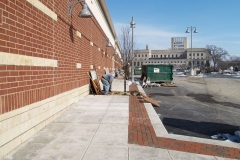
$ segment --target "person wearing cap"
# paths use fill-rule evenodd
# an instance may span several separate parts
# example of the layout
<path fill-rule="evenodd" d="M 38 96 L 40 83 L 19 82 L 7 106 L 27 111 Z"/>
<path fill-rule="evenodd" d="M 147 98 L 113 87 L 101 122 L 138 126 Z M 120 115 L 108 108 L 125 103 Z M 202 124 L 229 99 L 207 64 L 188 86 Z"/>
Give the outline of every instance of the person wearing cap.
<path fill-rule="evenodd" d="M 107 73 L 109 74 L 104 74 L 101 79 L 102 85 L 103 83 L 103 88 L 105 92 L 104 93 L 106 96 L 109 92 L 110 91 L 111 93 L 111 88 L 112 82 L 114 78 L 114 73 Z"/>

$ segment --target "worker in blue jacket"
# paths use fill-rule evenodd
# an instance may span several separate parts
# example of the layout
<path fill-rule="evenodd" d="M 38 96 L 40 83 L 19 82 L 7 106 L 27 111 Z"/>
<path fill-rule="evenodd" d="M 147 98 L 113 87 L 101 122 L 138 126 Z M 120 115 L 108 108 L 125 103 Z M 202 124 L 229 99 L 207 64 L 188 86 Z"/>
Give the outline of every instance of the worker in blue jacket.
<path fill-rule="evenodd" d="M 110 92 L 109 91 L 111 92 L 111 88 L 112 82 L 114 78 L 114 75 L 116 74 L 112 73 L 107 73 L 109 74 L 104 74 L 101 79 L 102 85 L 103 83 L 103 88 L 105 92 L 104 94 L 106 95 Z"/>

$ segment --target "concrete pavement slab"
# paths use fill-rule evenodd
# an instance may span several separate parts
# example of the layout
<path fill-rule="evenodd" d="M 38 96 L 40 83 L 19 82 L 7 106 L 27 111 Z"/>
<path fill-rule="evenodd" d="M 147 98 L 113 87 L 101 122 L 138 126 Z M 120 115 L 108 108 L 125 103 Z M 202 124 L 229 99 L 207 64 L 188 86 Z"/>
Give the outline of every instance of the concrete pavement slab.
<path fill-rule="evenodd" d="M 105 116 L 120 116 L 127 117 L 129 114 L 129 112 L 125 110 L 126 111 L 117 110 L 115 111 L 110 111 L 106 112 Z"/>
<path fill-rule="evenodd" d="M 129 110 L 129 99 L 128 102 L 124 102 L 120 103 L 121 102 L 115 103 L 113 103 L 109 104 L 109 108 L 116 108 L 114 107 L 118 108 L 116 107 L 128 108 Z"/>
<path fill-rule="evenodd" d="M 65 112 L 60 116 L 54 120 L 54 122 L 59 123 L 69 123 L 73 121 L 79 113 L 78 113 L 71 111 L 67 111 Z"/>
<path fill-rule="evenodd" d="M 124 96 L 120 97 L 113 97 L 112 101 L 110 102 L 113 103 L 129 103 L 129 101 L 128 96 Z"/>
<path fill-rule="evenodd" d="M 63 133 L 69 135 L 67 136 L 72 136 L 82 133 L 95 133 L 97 130 L 99 126 L 99 124 L 85 124 L 75 123 L 71 123 L 63 132 Z"/>
<path fill-rule="evenodd" d="M 56 132 L 59 133 L 65 130 L 66 128 L 66 126 L 67 128 L 69 124 L 67 123 L 51 123 L 44 128 L 44 132 L 52 133 Z"/>
<path fill-rule="evenodd" d="M 58 137 L 57 136 L 56 140 L 53 142 L 59 145 L 66 144 L 68 143 L 71 144 L 85 145 L 88 146 L 92 140 L 95 134 L 96 133 L 80 133 L 68 135 L 62 134 Z"/>
<path fill-rule="evenodd" d="M 75 123 L 90 124 L 97 124 L 101 123 L 101 122 L 103 118 L 103 116 L 82 116 L 80 115 L 76 117 L 73 122 Z"/>
<path fill-rule="evenodd" d="M 143 147 L 129 147 L 129 160 L 171 160 L 170 156 L 169 155 L 168 150 L 164 149 L 154 148 L 150 147 L 146 147 L 142 146 Z"/>
<path fill-rule="evenodd" d="M 40 153 L 41 153 L 42 149 L 43 151 L 44 149 L 47 145 L 46 143 L 37 143 L 33 141 L 28 141 L 28 142 L 23 144 L 19 147 L 15 149 L 6 156 L 0 160 L 32 160 Z"/>
<path fill-rule="evenodd" d="M 128 146 L 128 133 L 111 133 L 97 132 L 93 138 L 92 143 L 91 141 L 91 145 L 106 146 L 117 146 L 115 147 L 122 146 Z"/>
<path fill-rule="evenodd" d="M 107 110 L 107 112 L 117 112 L 115 111 L 120 112 L 129 112 L 129 108 L 127 107 L 119 106 L 121 107 L 117 106 L 114 106 L 116 107 L 109 107 Z"/>
<path fill-rule="evenodd" d="M 82 158 L 87 148 L 87 146 L 76 144 L 70 143 L 66 143 L 63 145 L 61 144 L 60 146 L 58 143 L 54 143 L 52 144 L 51 144 L 43 151 L 39 155 L 36 159 L 39 160 L 78 160 Z"/>
<path fill-rule="evenodd" d="M 98 111 L 92 110 L 94 111 L 84 111 L 80 113 L 82 117 L 83 116 L 104 116 L 106 114 L 106 110 L 96 110 Z"/>
<path fill-rule="evenodd" d="M 128 158 L 128 147 L 124 147 L 108 146 L 100 146 L 90 145 L 83 159 L 84 160 L 117 160 L 127 160 Z"/>
<path fill-rule="evenodd" d="M 104 116 L 104 118 L 103 118 L 101 123 L 103 124 L 107 124 L 105 123 L 110 124 L 123 124 L 128 125 L 128 120 L 129 122 L 128 117 L 129 116 L 123 117 L 125 116 Z"/>
<path fill-rule="evenodd" d="M 128 133 L 128 126 L 127 126 L 124 124 L 101 124 L 98 129 L 97 132 L 100 133 L 98 132 L 103 133 Z"/>
<path fill-rule="evenodd" d="M 61 132 L 50 132 L 43 130 L 41 131 L 40 131 L 31 138 L 31 142 L 32 141 L 35 143 L 42 143 L 47 144 L 56 139 Z"/>
<path fill-rule="evenodd" d="M 187 159 L 192 160 L 215 160 L 217 159 L 213 156 L 204 155 L 200 154 L 196 154 L 183 152 L 171 150 L 169 150 L 169 153 L 172 160 L 189 160 Z"/>

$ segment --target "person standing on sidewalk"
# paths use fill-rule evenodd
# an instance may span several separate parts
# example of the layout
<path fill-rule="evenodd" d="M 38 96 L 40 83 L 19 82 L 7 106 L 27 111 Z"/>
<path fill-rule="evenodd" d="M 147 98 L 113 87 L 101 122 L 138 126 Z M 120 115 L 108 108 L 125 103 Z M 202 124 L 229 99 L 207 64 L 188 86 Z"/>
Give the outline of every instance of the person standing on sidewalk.
<path fill-rule="evenodd" d="M 104 74 L 101 79 L 101 81 L 103 84 L 103 90 L 106 92 L 103 94 L 107 95 L 109 92 L 110 91 L 111 93 L 111 88 L 112 82 L 114 78 L 114 73 L 107 73 L 109 74 Z"/>

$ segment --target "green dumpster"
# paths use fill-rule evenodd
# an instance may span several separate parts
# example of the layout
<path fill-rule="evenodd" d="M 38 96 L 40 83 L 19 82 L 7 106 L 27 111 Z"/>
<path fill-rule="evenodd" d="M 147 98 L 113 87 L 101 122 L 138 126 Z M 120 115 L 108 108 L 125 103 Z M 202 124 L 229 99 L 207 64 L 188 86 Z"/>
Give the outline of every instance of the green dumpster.
<path fill-rule="evenodd" d="M 142 74 L 141 79 L 143 79 L 145 77 L 149 77 L 151 82 L 172 82 L 173 78 L 173 65 L 157 65 L 151 64 L 149 65 L 143 65 L 142 68 Z"/>
<path fill-rule="evenodd" d="M 142 73 L 142 68 L 140 67 L 135 67 L 134 71 L 134 75 L 141 75 Z"/>

